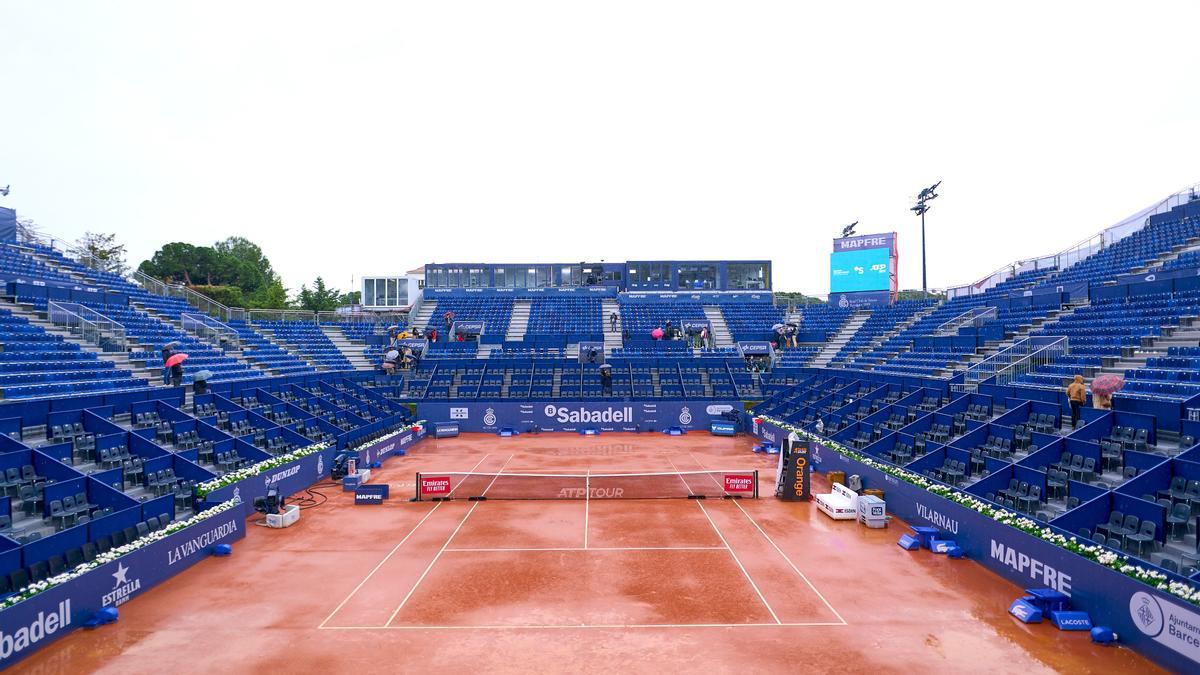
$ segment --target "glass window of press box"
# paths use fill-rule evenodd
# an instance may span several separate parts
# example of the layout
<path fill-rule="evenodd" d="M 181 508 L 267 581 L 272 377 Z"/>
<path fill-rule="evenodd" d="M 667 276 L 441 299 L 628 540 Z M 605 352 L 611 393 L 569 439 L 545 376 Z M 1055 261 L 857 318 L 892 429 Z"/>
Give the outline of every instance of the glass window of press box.
<path fill-rule="evenodd" d="M 718 269 L 717 264 L 701 263 L 681 264 L 678 268 L 677 288 L 693 290 L 714 290 L 718 288 L 717 283 Z"/>
<path fill-rule="evenodd" d="M 727 290 L 766 290 L 770 288 L 770 276 L 769 263 L 727 263 Z"/>
<path fill-rule="evenodd" d="M 408 295 L 408 279 L 403 277 L 389 277 L 385 278 L 363 278 L 362 301 L 363 306 L 384 307 L 404 307 L 409 304 Z"/>
<path fill-rule="evenodd" d="M 635 288 L 651 286 L 669 286 L 671 279 L 671 265 L 667 263 L 629 263 L 628 268 L 628 278 L 630 287 Z"/>

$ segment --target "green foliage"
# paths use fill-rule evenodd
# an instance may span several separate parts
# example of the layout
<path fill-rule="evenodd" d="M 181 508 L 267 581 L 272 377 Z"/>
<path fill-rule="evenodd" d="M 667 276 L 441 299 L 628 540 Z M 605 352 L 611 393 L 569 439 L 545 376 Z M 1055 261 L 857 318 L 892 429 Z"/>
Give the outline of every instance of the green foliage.
<path fill-rule="evenodd" d="M 339 290 L 335 288 L 327 287 L 322 277 L 318 276 L 315 280 L 311 291 L 306 285 L 302 285 L 296 303 L 299 309 L 314 311 L 331 311 L 336 309 L 339 305 L 341 294 Z"/>
<path fill-rule="evenodd" d="M 203 261 L 207 256 L 198 250 L 204 248 L 181 242 L 173 242 L 165 245 L 153 255 L 151 259 L 141 263 L 138 269 L 145 274 L 162 279 L 170 283 L 183 283 L 190 286 L 194 285 L 193 279 L 194 275 L 204 278 Z M 210 278 L 207 283 L 213 285 Z"/>
<path fill-rule="evenodd" d="M 261 288 L 248 298 L 246 307 L 254 309 L 285 309 L 290 307 L 287 290 L 279 280 L 275 280 Z"/>
<path fill-rule="evenodd" d="M 170 283 L 183 283 L 227 306 L 272 309 L 289 308 L 288 293 L 260 246 L 242 237 L 230 237 L 211 246 L 197 246 L 182 242 L 167 243 L 154 254 L 152 258 L 141 263 L 138 269 L 149 276 L 160 278 Z"/>
<path fill-rule="evenodd" d="M 77 256 L 84 258 L 85 263 L 97 270 L 125 276 L 130 272 L 126 262 L 126 245 L 116 243 L 116 234 L 96 233 L 88 231 L 76 241 L 74 252 Z"/>
<path fill-rule="evenodd" d="M 361 302 L 361 291 L 353 291 L 342 294 L 338 301 L 340 306 L 356 305 Z"/>
<path fill-rule="evenodd" d="M 242 289 L 235 286 L 217 286 L 199 285 L 192 287 L 196 292 L 206 296 L 228 307 L 245 307 L 245 301 Z"/>
<path fill-rule="evenodd" d="M 795 304 L 799 305 L 812 304 L 820 304 L 826 302 L 819 298 L 808 296 L 798 292 L 775 292 L 774 295 L 776 305 L 782 305 Z"/>
<path fill-rule="evenodd" d="M 917 289 L 912 289 L 908 290 L 903 290 L 899 292 L 898 297 L 899 300 L 917 300 L 928 299 L 941 300 L 945 298 L 944 294 L 927 292 Z"/>

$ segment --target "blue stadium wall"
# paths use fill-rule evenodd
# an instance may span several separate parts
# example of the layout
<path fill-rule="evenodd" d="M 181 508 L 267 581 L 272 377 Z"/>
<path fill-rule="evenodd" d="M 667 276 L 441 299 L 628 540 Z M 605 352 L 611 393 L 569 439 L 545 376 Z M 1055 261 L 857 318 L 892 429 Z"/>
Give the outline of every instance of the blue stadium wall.
<path fill-rule="evenodd" d="M 0 207 L 0 241 L 15 241 L 16 237 L 16 212 L 12 209 Z"/>
<path fill-rule="evenodd" d="M 966 551 L 966 556 L 1023 588 L 1054 587 L 1070 595 L 1073 608 L 1089 612 L 1094 625 L 1109 626 L 1119 634 L 1121 643 L 1134 649 L 1166 667 L 1179 672 L 1196 672 L 1200 666 L 1200 611 L 1173 596 L 1067 550 L 997 522 L 984 515 L 859 462 L 816 442 L 810 453 L 815 471 L 844 471 L 847 476 L 857 474 L 862 478 L 864 488 L 883 489 L 888 512 L 911 524 L 936 527 Z M 787 431 L 765 421 L 752 426 L 756 437 L 779 444 L 788 436 Z M 920 598 L 913 598 L 916 612 Z M 1048 622 L 1042 629 L 1055 630 Z M 1058 532 L 1070 538 L 1072 533 Z"/>
<path fill-rule="evenodd" d="M 603 432 L 622 431 L 661 431 L 670 427 L 679 427 L 685 431 L 709 429 L 710 423 L 729 410 L 743 411 L 741 401 L 675 401 L 586 402 L 553 401 L 531 402 L 436 402 L 424 401 L 417 404 L 417 417 L 430 423 L 455 422 L 463 432 L 495 433 L 507 427 L 523 434 L 534 430 L 547 431 L 577 432 L 584 429 L 595 429 Z"/>

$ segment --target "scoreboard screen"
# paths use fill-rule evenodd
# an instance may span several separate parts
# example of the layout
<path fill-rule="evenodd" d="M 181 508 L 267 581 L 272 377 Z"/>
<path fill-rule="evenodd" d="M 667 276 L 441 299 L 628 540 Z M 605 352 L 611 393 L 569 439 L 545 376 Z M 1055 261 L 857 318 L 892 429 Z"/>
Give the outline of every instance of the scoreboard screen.
<path fill-rule="evenodd" d="M 891 289 L 891 251 L 887 248 L 872 248 L 837 252 L 831 253 L 830 264 L 831 273 L 830 292 L 835 293 L 870 291 L 883 291 Z"/>

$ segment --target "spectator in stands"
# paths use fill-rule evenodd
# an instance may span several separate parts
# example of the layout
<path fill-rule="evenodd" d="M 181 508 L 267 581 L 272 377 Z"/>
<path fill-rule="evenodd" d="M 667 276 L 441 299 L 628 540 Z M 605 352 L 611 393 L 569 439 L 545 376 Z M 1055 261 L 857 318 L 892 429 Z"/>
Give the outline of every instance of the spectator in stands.
<path fill-rule="evenodd" d="M 443 316 L 446 330 L 447 334 L 449 334 L 453 321 L 455 315 L 453 311 L 446 311 Z"/>
<path fill-rule="evenodd" d="M 630 334 L 628 329 L 627 328 L 623 328 L 622 333 L 622 340 L 623 342 L 627 342 L 630 338 Z"/>
<path fill-rule="evenodd" d="M 664 339 L 671 340 L 675 339 L 674 330 L 672 323 L 672 321 L 668 319 L 666 322 L 664 330 Z"/>
<path fill-rule="evenodd" d="M 1072 383 L 1068 385 L 1066 393 L 1071 409 L 1072 428 L 1076 428 L 1078 421 L 1080 408 L 1086 401 L 1086 389 L 1084 383 L 1084 379 L 1082 375 L 1075 375 Z"/>
<path fill-rule="evenodd" d="M 607 367 L 606 363 L 600 369 L 600 375 L 603 394 L 610 395 L 612 394 L 612 376 L 611 367 Z"/>
<path fill-rule="evenodd" d="M 170 367 L 171 384 L 174 386 L 182 386 L 183 370 L 182 362 L 179 362 Z"/>
<path fill-rule="evenodd" d="M 208 390 L 207 379 L 194 379 L 192 387 L 194 396 L 206 394 Z"/>
<path fill-rule="evenodd" d="M 616 332 L 617 328 L 616 327 L 618 319 L 618 315 L 615 311 L 610 314 L 610 332 Z"/>
<path fill-rule="evenodd" d="M 1093 391 L 1093 402 L 1094 408 L 1104 410 L 1112 410 L 1112 402 L 1111 395 L 1103 394 L 1098 394 Z"/>
<path fill-rule="evenodd" d="M 785 328 L 785 334 L 788 346 L 795 349 L 798 345 L 797 339 L 798 331 L 798 327 L 794 324 L 787 324 Z"/>
<path fill-rule="evenodd" d="M 710 341 L 710 337 L 709 331 L 707 326 L 703 326 L 700 331 L 699 336 L 700 345 L 701 349 L 711 349 Z"/>
<path fill-rule="evenodd" d="M 825 427 L 822 418 L 818 417 L 815 424 L 815 430 L 818 435 L 823 435 Z"/>
<path fill-rule="evenodd" d="M 430 341 L 436 343 L 438 340 L 438 336 L 437 329 L 435 328 L 430 331 Z"/>
<path fill-rule="evenodd" d="M 175 343 L 166 344 L 162 349 L 163 371 L 163 384 L 166 385 L 170 384 L 171 368 L 165 364 L 169 358 L 173 353 L 172 345 Z"/>

